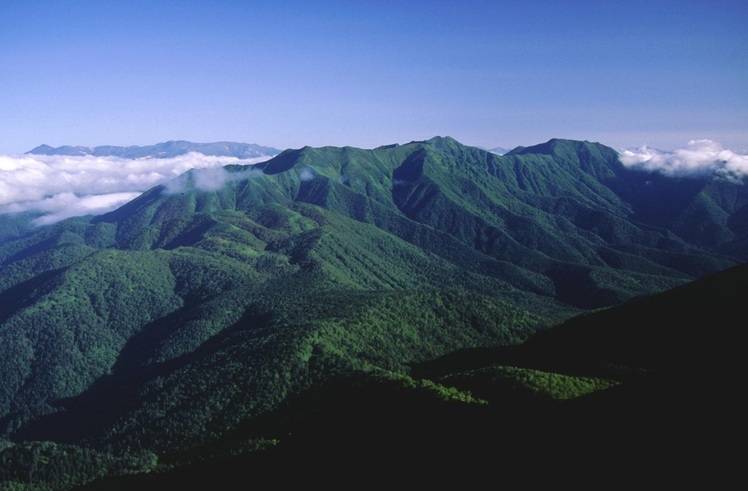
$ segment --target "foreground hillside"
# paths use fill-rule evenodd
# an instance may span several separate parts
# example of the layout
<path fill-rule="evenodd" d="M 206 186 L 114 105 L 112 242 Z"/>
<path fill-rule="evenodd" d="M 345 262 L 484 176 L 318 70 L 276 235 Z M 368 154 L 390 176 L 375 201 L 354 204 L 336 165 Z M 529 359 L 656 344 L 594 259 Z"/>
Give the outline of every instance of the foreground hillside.
<path fill-rule="evenodd" d="M 739 433 L 742 397 L 735 390 L 742 379 L 738 354 L 743 301 L 748 293 L 748 268 L 744 265 L 688 285 L 593 314 L 576 317 L 561 325 L 538 334 L 520 347 L 463 350 L 414 367 L 411 376 L 358 376 L 335 380 L 287 402 L 273 413 L 238 427 L 199 455 L 185 453 L 170 463 L 171 469 L 136 477 L 109 479 L 93 483 L 84 489 L 155 489 L 170 485 L 189 486 L 227 485 L 247 478 L 256 483 L 294 483 L 301 478 L 322 479 L 329 485 L 348 485 L 364 476 L 371 483 L 410 482 L 417 484 L 478 484 L 490 478 L 528 484 L 615 482 L 626 486 L 644 483 L 727 485 L 736 477 L 737 456 L 723 443 Z M 263 451 L 247 452 L 248 443 L 262 439 L 280 442 Z"/>
<path fill-rule="evenodd" d="M 338 379 L 288 401 L 274 413 L 244 423 L 212 445 L 178 457 L 147 475 L 98 481 L 85 489 L 155 489 L 168 485 L 191 486 L 229 485 L 238 480 L 279 483 L 299 481 L 301 475 L 336 485 L 347 485 L 365 475 L 368 482 L 387 483 L 394 479 L 423 484 L 484 482 L 488 478 L 520 480 L 527 483 L 543 484 L 565 480 L 599 484 L 601 480 L 636 485 L 645 482 L 727 484 L 734 473 L 728 468 L 736 458 L 723 444 L 740 426 L 740 395 L 734 390 L 741 380 L 738 351 L 743 302 L 748 294 L 748 267 L 744 265 L 656 296 L 638 299 L 612 309 L 578 317 L 536 335 L 520 347 L 463 350 L 413 367 L 412 376 L 361 375 Z M 252 442 L 265 442 L 266 450 L 247 451 Z"/>
<path fill-rule="evenodd" d="M 0 466 L 7 481 L 28 484 L 36 478 L 50 488 L 63 489 L 96 477 L 154 470 L 222 452 L 233 456 L 279 444 L 273 452 L 250 455 L 286 455 L 287 418 L 300 421 L 301 433 L 313 432 L 287 445 L 316 446 L 320 438 L 304 418 L 325 417 L 326 424 L 378 405 L 370 399 L 406 398 L 383 412 L 382 425 L 405 435 L 413 428 L 412 445 L 422 445 L 418 421 L 437 423 L 444 398 L 461 421 L 465 402 L 477 412 L 476 423 L 492 413 L 491 397 L 446 388 L 446 372 L 420 382 L 415 366 L 459 349 L 518 345 L 537 332 L 582 311 L 615 305 L 636 296 L 662 291 L 747 260 L 748 193 L 743 185 L 715 180 L 672 179 L 625 169 L 612 149 L 594 143 L 557 140 L 498 156 L 442 137 L 427 141 L 368 150 L 345 147 L 289 150 L 262 164 L 192 172 L 150 191 L 110 214 L 64 221 L 0 243 L 0 436 Z M 621 374 L 591 371 L 558 378 L 534 361 L 528 372 L 520 361 L 497 372 L 502 380 L 546 379 L 572 395 L 619 385 Z M 305 415 L 320 400 L 341 401 L 338 409 Z M 488 375 L 465 375 L 467 386 L 493 376 Z M 390 427 L 402 409 L 411 413 Z"/>

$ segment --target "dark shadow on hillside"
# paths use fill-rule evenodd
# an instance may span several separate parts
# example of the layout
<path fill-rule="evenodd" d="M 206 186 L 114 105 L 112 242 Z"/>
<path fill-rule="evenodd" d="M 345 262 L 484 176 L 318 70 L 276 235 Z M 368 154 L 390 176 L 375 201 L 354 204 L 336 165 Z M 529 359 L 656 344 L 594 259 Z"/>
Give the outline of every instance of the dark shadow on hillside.
<path fill-rule="evenodd" d="M 249 336 L 253 330 L 262 330 L 271 323 L 270 315 L 246 313 L 238 322 L 206 341 L 198 348 L 187 354 L 158 363 L 147 363 L 160 343 L 181 326 L 181 322 L 190 317 L 190 309 L 182 309 L 148 326 L 130 339 L 123 349 L 113 369 L 113 373 L 99 378 L 84 392 L 75 397 L 54 401 L 61 411 L 38 418 L 12 435 L 12 440 L 50 440 L 62 443 L 75 443 L 98 435 L 102 429 L 111 425 L 137 407 L 141 391 L 144 386 L 158 377 L 167 375 L 195 361 L 205 357 L 230 343 L 241 342 L 232 338 L 237 332 L 247 332 Z"/>
<path fill-rule="evenodd" d="M 289 484 L 319 480 L 332 487 L 354 486 L 362 481 L 388 486 L 394 483 L 420 485 L 472 485 L 507 482 L 556 484 L 560 482 L 638 484 L 656 479 L 678 480 L 686 468 L 705 469 L 719 437 L 710 431 L 724 431 L 724 426 L 693 419 L 695 411 L 685 406 L 692 398 L 678 388 L 669 391 L 659 379 L 582 398 L 566 403 L 549 403 L 518 396 L 509 390 L 498 391 L 488 404 L 481 405 L 442 400 L 427 391 L 406 388 L 396 383 L 355 377 L 331 382 L 318 389 L 294 397 L 275 412 L 238 428 L 202 453 L 218 457 L 205 459 L 186 455 L 168 472 L 103 480 L 81 489 L 162 489 L 173 485 L 202 490 L 211 486 L 226 487 L 250 479 L 253 484 Z M 282 442 L 268 450 L 240 455 L 230 453 L 242 441 L 260 436 L 280 437 Z"/>
<path fill-rule="evenodd" d="M 56 276 L 62 273 L 66 268 L 61 268 L 43 272 L 4 291 L 0 295 L 0 324 L 6 321 L 10 316 L 35 303 L 40 295 L 46 292 L 49 287 L 48 283 Z"/>

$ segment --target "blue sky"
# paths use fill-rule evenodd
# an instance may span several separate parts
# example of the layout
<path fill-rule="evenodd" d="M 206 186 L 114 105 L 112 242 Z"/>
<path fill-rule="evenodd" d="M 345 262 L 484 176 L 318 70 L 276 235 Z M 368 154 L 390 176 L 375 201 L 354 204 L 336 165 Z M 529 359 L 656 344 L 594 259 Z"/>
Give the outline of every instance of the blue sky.
<path fill-rule="evenodd" d="M 530 145 L 556 137 L 598 141 L 618 149 L 643 145 L 667 149 L 683 146 L 691 139 L 712 139 L 739 153 L 748 149 L 748 1 L 541 1 L 515 2 L 465 0 L 451 1 L 70 1 L 0 0 L 0 154 L 19 154 L 39 145 L 144 145 L 174 139 L 202 142 L 229 140 L 286 148 L 328 145 L 370 147 L 448 135 L 464 143 L 483 147 Z"/>

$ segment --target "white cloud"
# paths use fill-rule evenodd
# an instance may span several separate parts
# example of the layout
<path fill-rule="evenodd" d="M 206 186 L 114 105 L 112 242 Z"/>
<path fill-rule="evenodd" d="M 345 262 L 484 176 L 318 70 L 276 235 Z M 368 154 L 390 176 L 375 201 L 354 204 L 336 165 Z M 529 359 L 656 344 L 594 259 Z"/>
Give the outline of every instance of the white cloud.
<path fill-rule="evenodd" d="M 230 173 L 221 167 L 231 164 L 251 165 L 267 159 L 261 158 L 241 160 L 237 158 L 206 156 L 196 152 L 172 158 L 125 159 L 114 157 L 29 155 L 17 156 L 0 156 L 0 214 L 33 211 L 44 213 L 36 222 L 40 225 L 52 223 L 69 217 L 90 214 L 101 214 L 112 210 L 137 196 L 151 187 L 169 182 L 191 169 L 198 169 L 193 173 L 194 187 L 203 190 L 217 190 L 227 181 L 248 178 L 248 172 Z"/>
<path fill-rule="evenodd" d="M 40 200 L 15 203 L 5 206 L 2 211 L 9 213 L 15 213 L 29 211 L 35 211 L 45 213 L 40 217 L 32 221 L 33 225 L 47 225 L 70 217 L 91 214 L 102 214 L 115 209 L 140 195 L 140 192 L 128 192 L 86 196 L 79 196 L 73 193 L 65 192 Z"/>
<path fill-rule="evenodd" d="M 247 179 L 262 174 L 261 171 L 252 169 L 236 172 L 228 172 L 224 167 L 215 167 L 213 168 L 203 168 L 195 169 L 165 183 L 165 189 L 168 194 L 174 194 L 193 189 L 204 191 L 215 191 L 221 189 L 225 184 Z"/>
<path fill-rule="evenodd" d="M 303 181 L 309 181 L 315 178 L 316 176 L 314 169 L 308 166 L 305 166 L 302 170 L 299 176 L 300 180 Z"/>
<path fill-rule="evenodd" d="M 691 140 L 686 147 L 672 151 L 663 151 L 644 146 L 636 149 L 629 149 L 621 152 L 620 157 L 622 163 L 626 166 L 648 171 L 657 171 L 669 176 L 715 175 L 732 181 L 739 182 L 748 175 L 748 155 L 741 154 L 725 149 L 718 143 L 711 140 Z"/>

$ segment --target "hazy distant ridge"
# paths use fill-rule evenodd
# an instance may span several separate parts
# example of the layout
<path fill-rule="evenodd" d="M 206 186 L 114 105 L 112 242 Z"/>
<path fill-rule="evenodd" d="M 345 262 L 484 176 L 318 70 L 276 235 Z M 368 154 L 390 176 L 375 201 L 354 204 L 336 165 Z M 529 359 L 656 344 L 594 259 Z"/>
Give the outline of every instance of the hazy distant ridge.
<path fill-rule="evenodd" d="M 95 147 L 75 146 L 62 146 L 54 148 L 48 145 L 41 145 L 31 150 L 27 154 L 45 155 L 92 156 L 113 156 L 125 158 L 170 158 L 194 152 L 209 156 L 230 157 L 245 159 L 274 155 L 281 153 L 279 149 L 253 144 L 230 142 L 198 143 L 179 141 L 169 141 L 146 146 L 99 146 Z"/>

